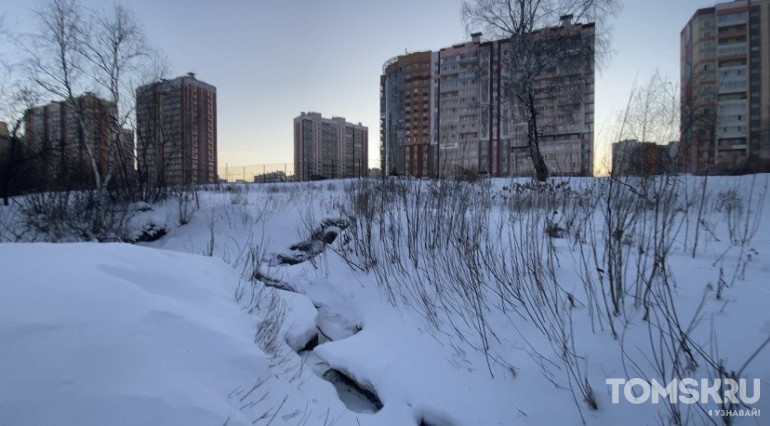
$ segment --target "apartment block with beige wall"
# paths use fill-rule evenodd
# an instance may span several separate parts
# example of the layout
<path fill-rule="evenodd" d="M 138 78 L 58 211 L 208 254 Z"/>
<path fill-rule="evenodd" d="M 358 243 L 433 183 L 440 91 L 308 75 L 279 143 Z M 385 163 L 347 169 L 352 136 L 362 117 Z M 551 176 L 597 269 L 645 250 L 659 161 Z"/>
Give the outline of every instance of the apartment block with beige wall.
<path fill-rule="evenodd" d="M 680 33 L 681 53 L 681 138 L 680 167 L 682 171 L 695 174 L 716 173 L 734 173 L 770 170 L 770 0 L 742 0 L 722 3 L 697 10 Z"/>
<path fill-rule="evenodd" d="M 532 36 L 546 54 L 553 54 L 553 62 L 546 63 L 534 79 L 535 106 L 537 114 L 540 149 L 551 174 L 588 176 L 593 174 L 594 138 L 595 25 L 591 23 L 584 24 L 572 22 L 572 17 L 566 15 L 559 26 L 549 27 L 535 32 Z M 512 144 L 511 175 L 528 176 L 534 174 L 534 168 L 525 144 L 526 122 L 514 106 L 512 113 L 513 132 L 508 134 Z"/>
<path fill-rule="evenodd" d="M 350 123 L 341 117 L 325 118 L 319 113 L 313 112 L 303 113 L 294 119 L 294 166 L 295 173 L 294 180 L 299 181 L 334 178 L 359 177 L 368 176 L 368 128 L 360 123 L 356 124 Z"/>
<path fill-rule="evenodd" d="M 439 50 L 435 90 L 437 97 L 435 146 L 438 175 L 443 176 L 455 173 L 476 173 L 483 168 L 480 155 L 481 141 L 481 115 L 480 100 L 483 95 L 479 77 L 479 68 L 481 51 L 478 37 L 471 42 L 459 44 Z"/>

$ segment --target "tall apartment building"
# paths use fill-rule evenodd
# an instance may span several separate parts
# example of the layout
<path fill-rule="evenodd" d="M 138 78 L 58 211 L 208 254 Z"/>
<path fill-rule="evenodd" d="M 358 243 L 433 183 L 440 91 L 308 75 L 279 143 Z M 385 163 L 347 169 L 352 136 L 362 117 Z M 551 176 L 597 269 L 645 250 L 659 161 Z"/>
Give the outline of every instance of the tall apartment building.
<path fill-rule="evenodd" d="M 116 136 L 111 134 L 117 127 L 117 109 L 114 103 L 100 98 L 92 93 L 87 93 L 71 101 L 52 102 L 47 105 L 31 108 L 25 111 L 24 120 L 26 145 L 31 152 L 39 153 L 39 160 L 36 165 L 37 182 L 33 185 L 43 189 L 52 189 L 59 188 L 76 189 L 92 187 L 95 182 L 92 163 L 92 156 L 102 177 L 107 173 L 112 162 L 113 182 L 119 183 L 132 178 L 134 171 L 134 147 L 133 132 L 126 129 L 119 129 Z M 110 160 L 110 151 L 114 157 Z"/>
<path fill-rule="evenodd" d="M 435 61 L 436 54 L 428 51 L 400 56 L 392 59 L 384 65 L 380 83 L 381 96 L 380 138 L 384 143 L 381 149 L 381 170 L 392 175 L 406 174 L 416 176 L 429 175 L 430 165 L 431 130 L 433 126 L 431 110 L 435 107 L 432 103 L 432 65 Z"/>
<path fill-rule="evenodd" d="M 294 119 L 294 160 L 295 180 L 299 181 L 330 178 L 359 177 L 368 175 L 368 128 L 363 125 L 348 123 L 343 117 L 323 118 L 320 113 L 311 112 L 303 113 Z"/>
<path fill-rule="evenodd" d="M 527 143 L 527 121 L 509 90 L 511 45 L 508 39 L 481 41 L 481 33 L 475 33 L 469 42 L 452 45 L 435 52 L 422 52 L 397 57 L 386 62 L 381 80 L 381 157 L 387 173 L 397 171 L 419 176 L 426 173 L 414 165 L 427 164 L 429 174 L 443 176 L 455 173 L 480 173 L 495 176 L 529 176 L 534 174 Z M 554 64 L 537 75 L 534 81 L 541 151 L 551 173 L 565 175 L 590 175 L 593 171 L 593 119 L 594 85 L 593 48 L 588 56 L 577 67 L 567 48 L 558 50 Z M 567 15 L 559 26 L 542 29 L 531 34 L 534 43 L 546 46 L 577 39 L 587 46 L 594 46 L 594 24 L 573 23 Z M 424 89 L 428 66 L 430 70 L 430 91 Z M 428 156 L 424 163 L 415 160 L 415 153 Z M 420 150 L 408 149 L 413 143 Z M 585 57 L 586 49 L 578 50 Z"/>
<path fill-rule="evenodd" d="M 155 185 L 170 185 L 212 183 L 217 182 L 217 122 L 216 87 L 197 79 L 192 72 L 187 75 L 142 86 L 137 89 L 137 157 L 140 175 Z"/>
<path fill-rule="evenodd" d="M 681 32 L 681 139 L 680 166 L 682 171 L 695 174 L 770 171 L 770 0 L 739 0 L 697 10 Z"/>
<path fill-rule="evenodd" d="M 487 100 L 481 84 L 485 70 L 481 61 L 482 52 L 488 52 L 488 46 L 481 47 L 480 34 L 474 34 L 472 42 L 441 49 L 438 53 L 436 68 L 436 117 L 435 148 L 437 173 L 442 176 L 457 171 L 469 171 L 474 172 L 485 171 L 485 163 L 482 159 L 482 124 L 482 97 Z M 486 92 L 491 93 L 488 86 Z"/>

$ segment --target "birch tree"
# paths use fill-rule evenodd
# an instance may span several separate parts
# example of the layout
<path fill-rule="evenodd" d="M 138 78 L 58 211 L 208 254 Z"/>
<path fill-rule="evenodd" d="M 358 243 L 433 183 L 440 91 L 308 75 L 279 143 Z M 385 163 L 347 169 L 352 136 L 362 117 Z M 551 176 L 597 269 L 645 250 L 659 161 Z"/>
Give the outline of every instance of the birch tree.
<path fill-rule="evenodd" d="M 580 67 L 589 65 L 584 61 L 590 61 L 592 67 L 596 55 L 602 52 L 596 48 L 597 44 L 603 45 L 604 38 L 580 40 L 568 37 L 561 39 L 561 34 L 556 33 L 554 38 L 547 35 L 534 36 L 542 28 L 558 25 L 563 17 L 569 17 L 575 21 L 594 22 L 617 12 L 619 5 L 618 0 L 473 0 L 463 2 L 462 14 L 469 30 L 479 30 L 496 37 L 508 39 L 510 48 L 506 64 L 505 101 L 520 114 L 522 121 L 526 122 L 526 144 L 538 180 L 545 181 L 550 173 L 542 155 L 540 145 L 541 127 L 538 120 L 542 114 L 538 99 L 544 95 L 553 96 L 542 92 L 549 89 L 537 84 L 537 78 L 556 66 Z"/>
<path fill-rule="evenodd" d="M 122 128 L 131 126 L 134 109 L 134 88 L 142 82 L 156 77 L 153 72 L 159 69 L 155 64 L 162 61 L 162 54 L 150 44 L 132 13 L 118 3 L 107 9 L 87 9 L 74 0 L 48 0 L 35 11 L 37 30 L 24 39 L 23 47 L 26 59 L 24 65 L 29 77 L 50 99 L 62 101 L 63 107 L 72 112 L 77 120 L 79 148 L 84 152 L 92 175 L 91 203 L 96 211 L 91 216 L 91 231 L 97 235 L 102 227 L 103 211 L 107 206 L 111 185 L 122 166 L 116 162 L 129 163 L 133 169 L 134 158 L 133 141 L 126 141 L 121 135 Z M 106 135 L 106 146 L 97 146 L 85 140 L 84 133 L 88 125 L 88 106 L 80 101 L 83 93 L 92 93 L 107 102 Z"/>

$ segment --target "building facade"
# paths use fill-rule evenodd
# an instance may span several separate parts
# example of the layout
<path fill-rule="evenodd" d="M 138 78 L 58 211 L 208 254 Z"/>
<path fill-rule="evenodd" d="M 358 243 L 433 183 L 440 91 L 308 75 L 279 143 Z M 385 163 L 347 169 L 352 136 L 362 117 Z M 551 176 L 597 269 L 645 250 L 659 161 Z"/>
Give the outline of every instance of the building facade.
<path fill-rule="evenodd" d="M 642 142 L 635 140 L 624 140 L 612 144 L 612 175 L 617 176 L 630 175 L 643 176 L 676 172 L 677 166 L 677 162 L 678 142 L 669 142 L 666 146 L 652 142 Z"/>
<path fill-rule="evenodd" d="M 458 172 L 474 172 L 485 171 L 482 150 L 483 123 L 481 98 L 487 99 L 481 84 L 486 71 L 481 63 L 482 47 L 480 41 L 480 34 L 475 34 L 471 42 L 440 49 L 434 71 L 436 86 L 434 90 L 436 98 L 434 144 L 436 175 L 444 176 Z"/>
<path fill-rule="evenodd" d="M 380 81 L 380 109 L 381 169 L 392 175 L 406 174 L 416 176 L 424 176 L 429 174 L 431 166 L 431 139 L 433 100 L 432 68 L 436 55 L 430 51 L 414 53 L 396 57 L 385 63 Z"/>
<path fill-rule="evenodd" d="M 36 154 L 37 159 L 35 163 L 36 185 L 40 189 L 80 189 L 92 187 L 95 183 L 94 163 L 98 169 L 101 179 L 111 170 L 113 182 L 121 183 L 134 178 L 134 143 L 133 134 L 130 130 L 118 128 L 117 108 L 114 103 L 100 98 L 91 93 L 87 93 L 71 101 L 52 102 L 47 105 L 27 109 L 24 116 L 25 138 L 28 151 Z"/>
<path fill-rule="evenodd" d="M 381 80 L 381 157 L 384 173 L 391 174 L 395 171 L 417 176 L 425 175 L 425 169 L 415 166 L 425 164 L 430 176 L 443 176 L 460 173 L 485 174 L 496 176 L 532 176 L 534 171 L 528 148 L 527 121 L 511 87 L 511 44 L 508 39 L 481 41 L 481 33 L 474 33 L 469 42 L 452 45 L 435 52 L 421 52 L 397 57 L 385 63 Z M 540 30 L 529 35 L 539 50 L 547 51 L 549 46 L 561 46 L 568 40 L 578 40 L 590 49 L 579 50 L 582 61 L 575 61 L 569 49 L 553 49 L 553 62 L 538 72 L 533 81 L 541 151 L 551 173 L 565 175 L 589 175 L 593 173 L 594 24 L 573 23 L 570 17 L 564 17 L 561 25 Z M 430 91 L 423 89 L 430 69 Z M 409 149 L 411 143 L 420 149 Z M 415 161 L 415 150 L 420 161 Z"/>
<path fill-rule="evenodd" d="M 217 182 L 217 108 L 215 87 L 197 79 L 192 72 L 184 76 L 169 80 L 164 80 L 139 87 L 137 91 L 137 159 L 140 175 L 152 184 L 161 186 L 172 185 L 213 183 Z"/>
<path fill-rule="evenodd" d="M 681 32 L 681 139 L 680 166 L 682 171 L 695 174 L 718 173 L 735 173 L 770 170 L 770 0 L 742 0 L 717 4 L 712 7 L 697 10 Z"/>
<path fill-rule="evenodd" d="M 348 123 L 343 117 L 323 118 L 320 113 L 311 112 L 303 113 L 294 119 L 294 180 L 300 181 L 335 178 L 358 177 L 368 176 L 368 128 L 360 123 L 356 124 Z"/>

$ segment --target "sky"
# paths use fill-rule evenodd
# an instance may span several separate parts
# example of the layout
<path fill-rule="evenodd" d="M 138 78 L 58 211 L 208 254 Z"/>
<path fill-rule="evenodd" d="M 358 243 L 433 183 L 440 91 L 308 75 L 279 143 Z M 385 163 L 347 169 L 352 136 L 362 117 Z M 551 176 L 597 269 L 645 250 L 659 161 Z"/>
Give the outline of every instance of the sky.
<path fill-rule="evenodd" d="M 469 40 L 461 16 L 462 0 L 126 0 L 122 3 L 133 11 L 150 41 L 164 51 L 169 60 L 172 78 L 194 71 L 199 79 L 216 86 L 218 107 L 218 161 L 220 167 L 293 162 L 293 119 L 302 112 L 315 111 L 329 117 L 338 116 L 369 126 L 369 165 L 376 165 L 379 153 L 379 79 L 383 63 L 392 57 L 408 52 L 437 49 Z M 621 0 L 623 8 L 617 16 L 597 24 L 600 29 L 610 27 L 613 53 L 606 65 L 597 72 L 595 88 L 595 162 L 601 163 L 607 154 L 613 135 L 611 130 L 636 80 L 641 85 L 657 71 L 676 84 L 679 78 L 679 33 L 696 9 L 715 4 L 705 0 Z M 7 29 L 23 28 L 29 21 L 35 2 L 0 0 L 0 9 Z M 80 0 L 86 6 L 105 6 L 105 0 Z"/>

